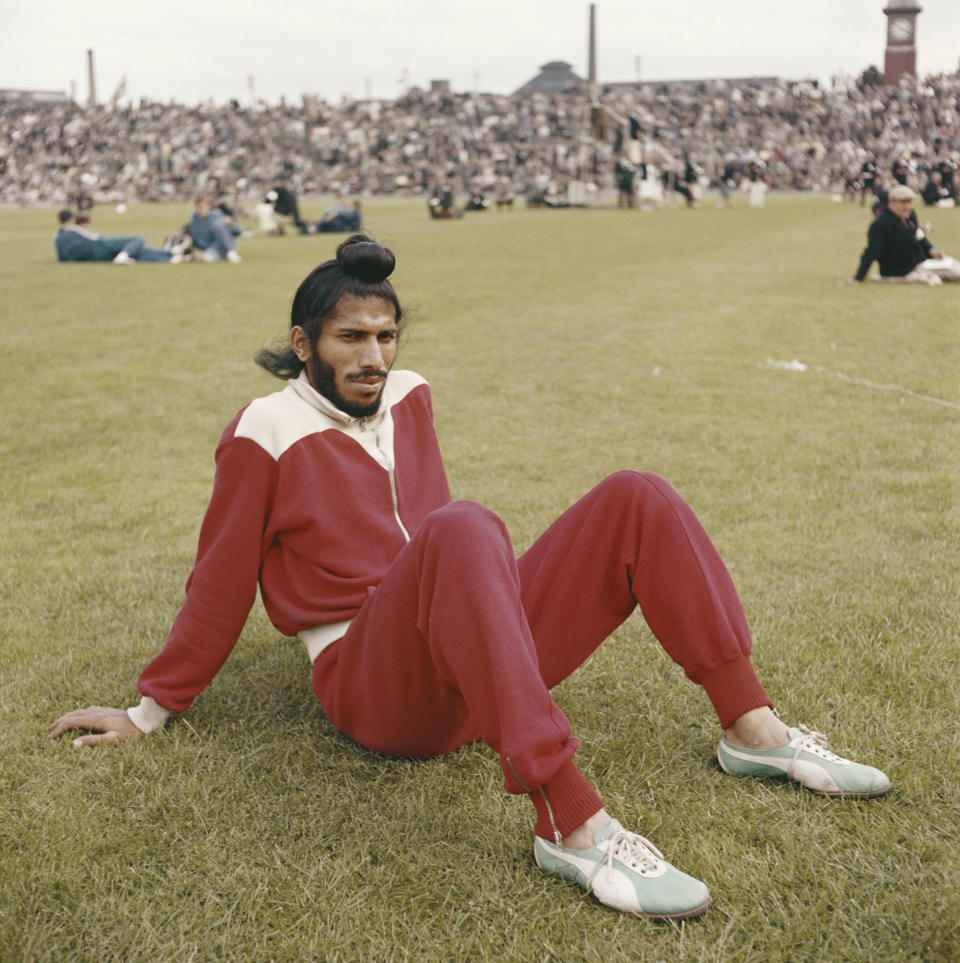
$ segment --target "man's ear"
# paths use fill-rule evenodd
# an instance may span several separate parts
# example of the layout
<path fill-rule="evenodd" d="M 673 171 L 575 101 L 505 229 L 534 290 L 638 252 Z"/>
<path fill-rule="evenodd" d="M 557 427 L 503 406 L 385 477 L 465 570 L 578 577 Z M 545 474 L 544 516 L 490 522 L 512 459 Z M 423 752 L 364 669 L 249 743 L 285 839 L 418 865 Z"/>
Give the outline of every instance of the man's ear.
<path fill-rule="evenodd" d="M 291 328 L 290 337 L 291 345 L 297 357 L 301 362 L 305 363 L 312 357 L 312 348 L 308 334 L 301 326 L 296 325 Z"/>

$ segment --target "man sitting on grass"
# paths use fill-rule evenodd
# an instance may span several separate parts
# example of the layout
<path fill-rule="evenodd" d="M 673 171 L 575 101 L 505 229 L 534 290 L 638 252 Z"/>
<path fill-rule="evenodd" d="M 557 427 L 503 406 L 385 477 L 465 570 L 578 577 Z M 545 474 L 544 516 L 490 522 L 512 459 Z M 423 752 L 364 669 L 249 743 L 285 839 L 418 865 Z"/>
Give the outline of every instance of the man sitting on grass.
<path fill-rule="evenodd" d="M 195 209 L 187 226 L 187 232 L 192 240 L 195 259 L 212 263 L 226 259 L 232 263 L 240 263 L 242 259 L 236 249 L 235 234 L 221 210 L 213 208 L 209 199 L 202 196 L 196 198 Z"/>
<path fill-rule="evenodd" d="M 325 209 L 313 228 L 313 233 L 339 233 L 356 232 L 362 230 L 362 218 L 359 201 L 349 201 L 345 198 L 339 198 L 336 203 Z"/>
<path fill-rule="evenodd" d="M 577 882 L 606 905 L 641 917 L 684 919 L 702 913 L 711 901 L 706 885 L 671 866 L 650 842 L 613 820 L 573 759 L 579 743 L 548 690 L 574 671 L 638 605 L 661 645 L 711 699 L 723 730 L 717 757 L 726 773 L 791 778 L 821 796 L 871 797 L 887 792 L 891 783 L 882 772 L 832 754 L 821 735 L 781 723 L 750 662 L 751 638 L 740 601 L 725 566 L 692 510 L 662 478 L 627 470 L 606 478 L 567 511 L 517 560 L 503 521 L 476 501 L 451 501 L 424 378 L 394 367 L 403 314 L 389 277 L 396 262 L 391 252 L 360 234 L 347 240 L 302 282 L 293 301 L 289 345 L 257 356 L 259 364 L 288 383 L 283 389 L 251 403 L 237 414 L 221 436 L 213 491 L 184 601 L 164 646 L 139 676 L 140 704 L 128 710 L 94 707 L 67 713 L 52 725 L 51 739 L 69 730 L 97 730 L 72 740 L 77 747 L 115 742 L 155 731 L 175 712 L 184 712 L 229 657 L 259 589 L 269 616 L 281 633 L 302 638 L 313 665 L 313 689 L 332 723 L 356 742 L 383 754 L 420 757 L 446 753 L 480 738 L 498 754 L 507 792 L 528 795 L 536 813 L 534 853 L 543 871 Z"/>
<path fill-rule="evenodd" d="M 868 240 L 855 275 L 850 281 L 860 282 L 864 280 L 873 262 L 878 262 L 881 275 L 885 280 L 938 285 L 946 281 L 960 282 L 960 262 L 935 249 L 919 224 L 912 206 L 915 195 L 910 186 L 898 185 L 890 190 L 886 207 L 882 207 L 868 229 Z"/>
<path fill-rule="evenodd" d="M 63 209 L 58 213 L 59 229 L 54 239 L 57 258 L 59 262 L 80 261 L 91 261 L 110 262 L 123 265 L 138 262 L 178 263 L 183 259 L 178 255 L 173 255 L 168 251 L 149 247 L 142 236 L 105 236 L 89 229 L 85 218 L 83 225 L 79 223 L 78 216 L 71 209 Z"/>

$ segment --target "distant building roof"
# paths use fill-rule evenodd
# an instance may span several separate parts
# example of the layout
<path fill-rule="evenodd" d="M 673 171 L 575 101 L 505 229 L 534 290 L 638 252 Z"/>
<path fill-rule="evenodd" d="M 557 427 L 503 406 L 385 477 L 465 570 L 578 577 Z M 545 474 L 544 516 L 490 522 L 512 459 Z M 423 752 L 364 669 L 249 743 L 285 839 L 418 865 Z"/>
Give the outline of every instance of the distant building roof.
<path fill-rule="evenodd" d="M 535 93 L 565 93 L 583 88 L 585 80 L 574 73 L 570 64 L 564 61 L 551 61 L 541 66 L 539 74 L 515 91 L 516 95 Z"/>
<path fill-rule="evenodd" d="M 751 77 L 682 79 L 666 80 L 641 80 L 604 83 L 599 85 L 602 90 L 609 90 L 613 92 L 626 92 L 636 90 L 663 89 L 669 92 L 691 92 L 720 90 L 732 88 L 764 87 L 778 82 L 780 78 L 772 76 L 753 76 Z"/>
<path fill-rule="evenodd" d="M 662 89 L 672 92 L 678 91 L 695 92 L 702 90 L 718 90 L 772 85 L 780 79 L 772 76 L 753 76 L 749 77 L 617 81 L 598 84 L 599 89 L 622 93 L 637 90 Z M 576 74 L 569 63 L 558 60 L 543 64 L 538 74 L 515 91 L 515 95 L 526 95 L 536 93 L 560 94 L 583 90 L 587 85 L 587 81 Z M 913 4 L 913 0 L 892 0 L 893 3 Z"/>
<path fill-rule="evenodd" d="M 67 103 L 71 100 L 64 91 L 37 90 L 0 89 L 0 102 L 27 103 Z"/>

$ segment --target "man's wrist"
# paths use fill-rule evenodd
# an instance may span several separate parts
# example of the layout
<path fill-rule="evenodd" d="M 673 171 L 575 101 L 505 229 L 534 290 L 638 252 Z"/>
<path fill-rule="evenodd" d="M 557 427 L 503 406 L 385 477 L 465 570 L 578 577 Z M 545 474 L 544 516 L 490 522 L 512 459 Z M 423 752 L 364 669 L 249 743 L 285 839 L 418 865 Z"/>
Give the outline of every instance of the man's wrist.
<path fill-rule="evenodd" d="M 172 711 L 160 706 L 153 698 L 143 695 L 139 705 L 126 710 L 128 717 L 143 734 L 149 734 L 163 727 Z"/>

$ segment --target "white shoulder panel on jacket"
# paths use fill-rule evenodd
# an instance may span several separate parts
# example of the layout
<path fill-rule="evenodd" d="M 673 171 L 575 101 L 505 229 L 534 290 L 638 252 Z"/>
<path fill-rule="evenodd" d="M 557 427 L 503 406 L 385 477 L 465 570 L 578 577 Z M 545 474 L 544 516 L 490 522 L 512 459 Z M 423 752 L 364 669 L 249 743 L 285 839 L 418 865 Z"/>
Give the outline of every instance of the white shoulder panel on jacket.
<path fill-rule="evenodd" d="M 384 395 L 385 406 L 389 407 L 399 401 L 418 386 L 427 384 L 426 378 L 410 370 L 397 370 L 390 373 Z"/>
<path fill-rule="evenodd" d="M 306 383 L 305 376 L 295 382 L 291 381 L 284 389 L 253 401 L 243 412 L 233 436 L 251 439 L 276 459 L 300 440 L 313 433 L 337 429 L 352 434 L 359 422 L 338 409 Z M 389 417 L 389 410 L 417 387 L 427 383 L 423 377 L 411 371 L 397 370 L 390 373 L 384 393 L 380 410 L 374 418 L 378 420 Z"/>

